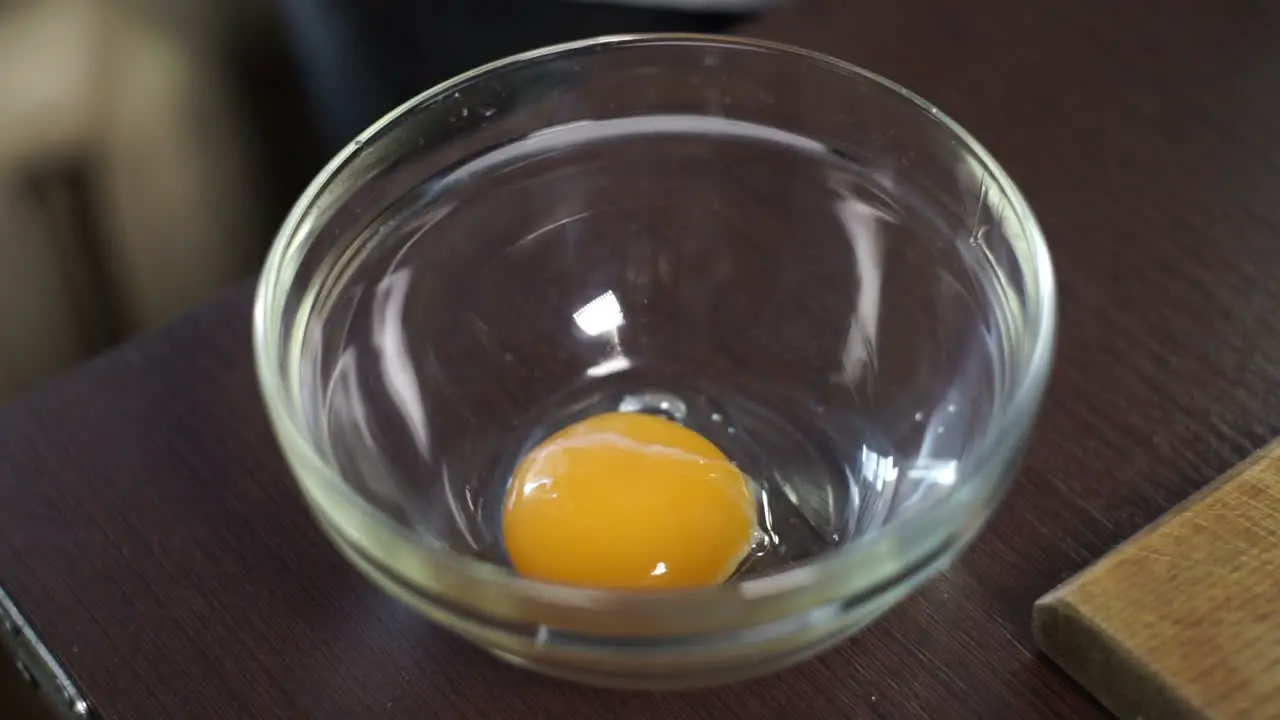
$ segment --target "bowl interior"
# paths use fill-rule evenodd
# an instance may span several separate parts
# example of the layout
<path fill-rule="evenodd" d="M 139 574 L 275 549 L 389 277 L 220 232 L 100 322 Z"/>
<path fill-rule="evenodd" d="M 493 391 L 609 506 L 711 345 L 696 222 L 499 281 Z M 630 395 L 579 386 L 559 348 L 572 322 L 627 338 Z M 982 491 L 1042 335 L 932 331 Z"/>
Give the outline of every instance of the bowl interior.
<path fill-rule="evenodd" d="M 512 466 L 532 444 L 579 418 L 619 408 L 674 416 L 721 446 L 768 494 L 780 550 L 744 569 L 743 578 L 766 575 L 842 551 L 977 484 L 988 499 L 1004 484 L 1041 391 L 1052 330 L 1052 286 L 1037 228 L 1007 177 L 957 127 L 897 87 L 833 61 L 763 45 L 670 38 L 546 52 L 478 71 L 415 101 L 364 135 L 299 204 L 269 267 L 284 288 L 270 311 L 283 317 L 294 417 L 313 453 L 362 501 L 424 544 L 495 566 L 505 566 L 499 511 Z M 990 512 L 981 502 L 944 522 L 966 528 Z M 993 446 L 993 428 L 1009 421 L 1014 429 Z"/>

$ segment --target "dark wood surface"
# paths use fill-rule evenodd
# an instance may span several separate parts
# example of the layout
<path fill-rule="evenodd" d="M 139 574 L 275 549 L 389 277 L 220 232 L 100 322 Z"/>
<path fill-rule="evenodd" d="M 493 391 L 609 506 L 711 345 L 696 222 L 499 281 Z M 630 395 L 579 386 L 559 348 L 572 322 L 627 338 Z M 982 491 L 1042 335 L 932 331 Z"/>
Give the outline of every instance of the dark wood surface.
<path fill-rule="evenodd" d="M 889 76 L 932 100 L 973 132 L 1002 161 L 1036 207 L 1055 254 L 1063 299 L 1059 363 L 1036 437 L 1014 491 L 977 545 L 946 573 L 861 635 L 820 658 L 774 677 L 709 691 L 654 696 L 584 689 L 510 669 L 440 632 L 373 589 L 330 549 L 304 511 L 265 422 L 250 364 L 248 290 L 234 291 L 167 329 L 94 362 L 0 412 L 0 580 L 104 718 L 746 718 L 762 717 L 1079 718 L 1102 716 L 1102 708 L 1033 649 L 1029 624 L 1032 601 L 1280 432 L 1280 174 L 1280 4 L 1175 0 L 1157 3 L 900 0 L 814 0 L 781 10 L 747 32 L 831 53 Z"/>

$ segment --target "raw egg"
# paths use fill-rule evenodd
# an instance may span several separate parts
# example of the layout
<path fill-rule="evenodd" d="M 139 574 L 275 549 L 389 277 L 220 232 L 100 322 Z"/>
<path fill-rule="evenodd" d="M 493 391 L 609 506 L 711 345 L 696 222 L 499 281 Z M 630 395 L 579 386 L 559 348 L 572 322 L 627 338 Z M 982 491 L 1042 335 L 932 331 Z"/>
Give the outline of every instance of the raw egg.
<path fill-rule="evenodd" d="M 648 414 L 613 412 L 590 417 L 555 433 L 523 457 L 516 468 L 503 507 L 502 523 L 505 546 L 515 570 L 528 578 L 561 584 L 610 589 L 670 589 L 703 587 L 722 583 L 734 572 L 759 536 L 755 499 L 748 478 L 710 441 L 678 423 Z"/>

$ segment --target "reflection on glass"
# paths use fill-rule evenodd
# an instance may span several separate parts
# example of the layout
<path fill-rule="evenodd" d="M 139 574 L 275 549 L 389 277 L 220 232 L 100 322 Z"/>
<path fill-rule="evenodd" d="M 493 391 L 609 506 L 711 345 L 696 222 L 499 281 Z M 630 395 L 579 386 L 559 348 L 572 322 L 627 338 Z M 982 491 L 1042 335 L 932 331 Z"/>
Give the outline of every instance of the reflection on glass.
<path fill-rule="evenodd" d="M 588 335 L 596 337 L 616 332 L 626 322 L 619 302 L 612 291 L 607 291 L 591 301 L 574 313 L 574 321 L 581 330 Z"/>

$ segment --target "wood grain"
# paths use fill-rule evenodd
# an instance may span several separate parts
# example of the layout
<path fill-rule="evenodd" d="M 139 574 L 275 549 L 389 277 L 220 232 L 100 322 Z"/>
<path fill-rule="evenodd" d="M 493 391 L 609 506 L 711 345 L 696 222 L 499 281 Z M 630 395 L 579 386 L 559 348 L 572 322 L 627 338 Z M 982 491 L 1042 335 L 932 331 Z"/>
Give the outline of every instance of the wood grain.
<path fill-rule="evenodd" d="M 1038 601 L 1034 610 L 1034 632 L 1039 646 L 1121 717 L 1178 720 L 1246 720 L 1280 716 L 1280 515 L 1280 443 L 1273 443 L 1103 558 Z"/>
<path fill-rule="evenodd" d="M 106 720 L 241 718 L 761 718 L 1106 718 L 1105 709 L 1034 649 L 1029 620 L 1036 599 L 1280 433 L 1280 202 L 1280 7 L 1274 2 L 1175 0 L 1157 3 L 900 0 L 813 0 L 790 5 L 747 32 L 833 54 L 886 75 L 938 104 L 985 143 L 1027 193 L 1051 242 L 1062 292 L 1060 357 L 1038 430 L 1015 488 L 975 547 L 938 579 L 865 632 L 821 657 L 774 677 L 709 691 L 656 695 L 604 692 L 547 680 L 502 665 L 434 628 L 373 589 L 329 548 L 302 506 L 265 422 L 249 358 L 249 290 L 242 288 L 166 329 L 82 368 L 0 411 L 0 580 Z"/>

